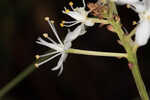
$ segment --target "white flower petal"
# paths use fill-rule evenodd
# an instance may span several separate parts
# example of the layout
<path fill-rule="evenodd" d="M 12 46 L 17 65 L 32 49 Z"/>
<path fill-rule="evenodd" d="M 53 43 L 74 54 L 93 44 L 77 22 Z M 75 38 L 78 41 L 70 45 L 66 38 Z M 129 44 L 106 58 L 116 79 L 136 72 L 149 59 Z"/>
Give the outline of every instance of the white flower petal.
<path fill-rule="evenodd" d="M 68 55 L 66 54 L 62 54 L 57 64 L 58 65 L 50 70 L 54 71 L 60 69 L 61 66 L 66 59 Z"/>
<path fill-rule="evenodd" d="M 145 5 L 146 9 L 150 9 L 150 0 L 143 0 L 143 1 Z"/>
<path fill-rule="evenodd" d="M 60 37 L 59 37 L 54 25 L 49 19 L 49 18 L 45 21 L 47 21 L 51 28 L 54 34 L 61 45 L 63 45 L 62 41 L 60 39 Z"/>
<path fill-rule="evenodd" d="M 39 56 L 41 57 L 39 58 L 43 57 L 50 56 L 55 54 L 59 52 L 55 51 L 53 52 L 47 53 Z"/>
<path fill-rule="evenodd" d="M 94 23 L 89 19 L 87 18 L 86 22 L 85 20 L 85 25 L 88 26 L 92 26 L 96 23 Z"/>
<path fill-rule="evenodd" d="M 35 42 L 44 46 L 46 46 L 54 50 L 59 51 L 63 51 L 63 48 L 62 48 L 55 44 L 51 43 L 48 42 L 39 37 L 38 39 L 39 40 Z"/>
<path fill-rule="evenodd" d="M 142 46 L 146 44 L 147 43 L 150 36 L 150 22 L 149 21 L 145 19 L 145 20 L 142 21 L 137 27 L 136 33 L 135 36 L 135 42 L 140 46 Z"/>
<path fill-rule="evenodd" d="M 64 46 L 64 50 L 69 50 L 67 49 L 71 48 L 72 44 L 72 41 L 69 41 L 65 43 Z"/>
<path fill-rule="evenodd" d="M 134 3 L 139 2 L 139 0 L 112 0 L 114 1 L 118 4 L 131 4 L 132 5 Z"/>
<path fill-rule="evenodd" d="M 40 66 L 45 63 L 55 58 L 60 55 L 62 54 L 60 53 L 57 54 L 49 58 L 38 64 L 38 66 Z"/>
<path fill-rule="evenodd" d="M 59 70 L 58 76 L 60 76 L 62 74 L 63 70 L 63 63 L 60 67 L 60 72 Z"/>
<path fill-rule="evenodd" d="M 85 20 L 86 16 L 84 16 L 79 13 L 75 11 L 71 11 L 67 13 L 65 13 L 76 20 L 80 21 Z"/>
<path fill-rule="evenodd" d="M 80 25 L 76 28 L 75 27 L 74 31 L 70 32 L 66 35 L 66 37 L 64 41 L 65 43 L 69 41 L 73 41 L 78 37 L 81 35 L 85 34 L 86 33 L 85 28 L 86 27 L 82 24 Z"/>
<path fill-rule="evenodd" d="M 135 12 L 140 13 L 144 12 L 146 9 L 145 5 L 142 3 L 135 3 L 131 5 L 135 7 L 135 9 L 133 9 Z"/>

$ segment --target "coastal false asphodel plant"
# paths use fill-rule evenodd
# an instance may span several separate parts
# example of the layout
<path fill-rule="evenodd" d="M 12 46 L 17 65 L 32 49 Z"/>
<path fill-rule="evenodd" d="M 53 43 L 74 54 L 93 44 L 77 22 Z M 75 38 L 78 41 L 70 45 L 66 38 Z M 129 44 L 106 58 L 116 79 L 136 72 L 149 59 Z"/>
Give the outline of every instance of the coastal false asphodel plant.
<path fill-rule="evenodd" d="M 149 96 L 141 76 L 138 64 L 138 61 L 136 53 L 138 48 L 147 44 L 150 37 L 150 0 L 99 0 L 95 3 L 88 4 L 88 8 L 91 10 L 85 10 L 86 6 L 85 0 L 82 0 L 82 6 L 80 7 L 74 7 L 73 1 L 69 3 L 71 10 L 70 10 L 65 7 L 63 11 L 62 10 L 63 14 L 67 15 L 74 19 L 74 21 L 64 21 L 59 25 L 62 27 L 66 27 L 68 28 L 77 25 L 79 25 L 72 31 L 68 30 L 68 32 L 63 41 L 60 39 L 54 26 L 54 21 L 49 20 L 49 17 L 45 17 L 46 22 L 47 21 L 51 28 L 54 34 L 57 39 L 57 41 L 55 41 L 45 33 L 43 34 L 43 38 L 39 37 L 37 41 L 35 42 L 46 47 L 50 50 L 46 53 L 42 55 L 36 55 L 36 59 L 40 59 L 34 64 L 35 67 L 40 68 L 38 67 L 50 61 L 55 58 L 60 56 L 60 57 L 55 67 L 52 68 L 53 71 L 58 70 L 59 70 L 58 76 L 59 74 L 60 76 L 63 70 L 63 64 L 67 57 L 69 53 L 85 55 L 96 56 L 114 57 L 121 58 L 126 58 L 128 62 L 128 67 L 132 74 L 137 87 L 137 89 L 141 98 L 141 100 L 149 100 Z M 86 27 L 91 27 L 95 25 L 97 23 L 101 23 L 100 27 L 101 26 L 107 26 L 107 29 L 112 32 L 116 33 L 118 37 L 118 43 L 122 46 L 123 46 L 125 52 L 123 53 L 104 52 L 98 51 L 94 51 L 75 49 L 71 48 L 72 46 L 72 42 L 80 36 L 84 35 L 87 31 Z M 115 4 L 120 5 L 128 4 L 127 5 L 127 7 L 130 8 L 135 11 L 138 15 L 140 20 L 137 22 L 137 26 L 130 33 L 126 30 L 121 22 L 120 18 L 118 14 L 117 8 Z M 0 98 L 3 96 L 16 85 L 24 78 L 30 74 L 36 68 L 31 68 L 32 65 L 20 74 L 13 80 L 5 86 L 0 91 Z M 134 40 L 132 36 L 135 34 L 135 38 Z M 88 17 L 90 13 L 92 17 Z"/>

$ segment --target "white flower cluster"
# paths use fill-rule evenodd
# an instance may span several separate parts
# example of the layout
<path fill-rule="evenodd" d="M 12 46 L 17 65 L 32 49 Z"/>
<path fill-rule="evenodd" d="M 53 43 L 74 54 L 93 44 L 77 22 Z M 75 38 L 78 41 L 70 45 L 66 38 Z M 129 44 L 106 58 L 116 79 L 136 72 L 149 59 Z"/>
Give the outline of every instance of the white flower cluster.
<path fill-rule="evenodd" d="M 41 45 L 45 46 L 53 50 L 53 52 L 44 54 L 45 55 L 36 55 L 36 58 L 39 59 L 39 58 L 51 56 L 51 57 L 39 63 L 36 63 L 35 66 L 38 67 L 43 64 L 59 56 L 60 56 L 60 58 L 56 66 L 57 67 L 52 68 L 52 70 L 56 70 L 60 69 L 59 76 L 62 73 L 63 69 L 63 63 L 66 59 L 68 55 L 65 51 L 71 48 L 72 44 L 72 40 L 73 41 L 78 37 L 85 34 L 86 33 L 85 26 L 92 26 L 95 24 L 87 17 L 90 11 L 86 11 L 85 8 L 85 1 L 83 0 L 83 7 L 79 7 L 75 8 L 73 6 L 73 2 L 70 2 L 69 4 L 72 10 L 71 12 L 70 10 L 65 8 L 65 10 L 61 12 L 68 15 L 75 19 L 75 21 L 62 21 L 62 23 L 60 24 L 63 28 L 63 26 L 70 27 L 75 25 L 81 23 L 80 25 L 76 27 L 73 31 L 70 31 L 68 28 L 68 32 L 64 40 L 65 41 L 61 41 L 54 26 L 54 21 L 50 21 L 49 18 L 50 17 L 45 17 L 45 19 L 48 23 L 53 31 L 54 34 L 58 41 L 58 43 L 53 40 L 53 39 L 49 37 L 47 33 L 44 33 L 43 36 L 46 40 L 43 40 L 40 36 L 36 42 L 37 43 Z M 45 41 L 48 40 L 49 42 Z"/>
<path fill-rule="evenodd" d="M 131 9 L 132 9 L 136 12 L 138 13 L 140 20 L 136 30 L 135 37 L 135 41 L 139 46 L 143 46 L 146 45 L 150 37 L 150 0 L 113 0 L 118 4 L 127 4 L 131 5 Z"/>

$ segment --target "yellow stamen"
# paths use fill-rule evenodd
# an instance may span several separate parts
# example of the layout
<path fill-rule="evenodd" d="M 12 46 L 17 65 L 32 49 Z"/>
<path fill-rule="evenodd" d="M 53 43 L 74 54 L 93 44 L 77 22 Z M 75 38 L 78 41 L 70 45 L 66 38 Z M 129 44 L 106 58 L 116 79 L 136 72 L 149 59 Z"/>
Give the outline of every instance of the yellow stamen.
<path fill-rule="evenodd" d="M 131 7 L 128 3 L 126 6 L 127 8 L 131 8 Z"/>
<path fill-rule="evenodd" d="M 137 23 L 138 22 L 134 21 L 133 20 L 132 25 L 136 25 Z"/>
<path fill-rule="evenodd" d="M 48 38 L 48 34 L 47 33 L 43 33 L 43 36 L 46 38 Z"/>
<path fill-rule="evenodd" d="M 39 68 L 39 65 L 36 63 L 33 65 L 37 68 Z"/>
<path fill-rule="evenodd" d="M 71 10 L 67 9 L 66 8 L 65 13 L 69 13 L 70 11 Z"/>
<path fill-rule="evenodd" d="M 45 21 L 49 21 L 49 17 L 45 17 L 45 19 L 44 17 Z"/>
<path fill-rule="evenodd" d="M 64 27 L 64 24 L 62 23 L 59 24 L 61 25 L 59 26 Z"/>
<path fill-rule="evenodd" d="M 38 59 L 41 57 L 38 55 L 36 55 L 35 58 Z"/>
<path fill-rule="evenodd" d="M 72 1 L 68 3 L 70 4 L 68 5 L 73 6 L 73 2 Z"/>

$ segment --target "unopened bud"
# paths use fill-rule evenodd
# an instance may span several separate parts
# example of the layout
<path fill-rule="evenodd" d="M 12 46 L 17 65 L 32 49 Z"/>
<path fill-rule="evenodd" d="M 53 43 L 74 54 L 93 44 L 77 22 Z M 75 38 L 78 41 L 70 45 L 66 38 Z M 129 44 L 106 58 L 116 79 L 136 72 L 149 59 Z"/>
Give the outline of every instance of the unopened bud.
<path fill-rule="evenodd" d="M 107 28 L 109 31 L 114 32 L 115 32 L 115 31 L 112 25 L 108 25 Z"/>

